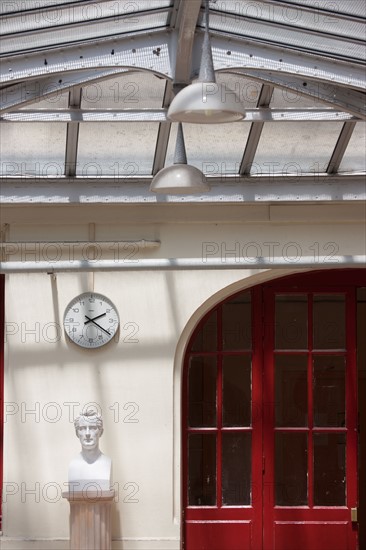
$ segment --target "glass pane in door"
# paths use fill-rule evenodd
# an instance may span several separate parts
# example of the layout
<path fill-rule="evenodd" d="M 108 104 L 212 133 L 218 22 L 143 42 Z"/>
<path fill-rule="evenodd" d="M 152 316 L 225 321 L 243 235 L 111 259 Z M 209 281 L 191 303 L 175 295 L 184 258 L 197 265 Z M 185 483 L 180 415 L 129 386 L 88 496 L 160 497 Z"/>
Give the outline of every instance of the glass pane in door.
<path fill-rule="evenodd" d="M 345 357 L 330 355 L 328 356 L 324 355 L 314 357 L 313 362 L 313 383 L 314 425 L 321 427 L 345 427 L 345 408 L 346 404 L 345 397 Z"/>
<path fill-rule="evenodd" d="M 307 321 L 308 310 L 307 295 L 299 294 L 301 295 L 277 295 L 275 307 L 275 349 L 282 350 L 307 349 L 308 340 Z"/>
<path fill-rule="evenodd" d="M 235 355 L 233 356 L 227 356 L 223 358 L 223 371 L 222 376 L 223 382 L 223 426 L 228 427 L 247 427 L 251 425 L 251 356 Z"/>
<path fill-rule="evenodd" d="M 313 314 L 313 349 L 345 349 L 345 299 L 344 295 L 331 294 L 329 295 L 314 295 Z"/>
<path fill-rule="evenodd" d="M 243 292 L 222 305 L 222 346 L 223 350 L 250 350 L 251 348 L 252 337 L 251 330 L 251 296 L 249 292 Z"/>
<path fill-rule="evenodd" d="M 188 499 L 189 505 L 196 506 L 214 506 L 216 503 L 216 434 L 190 434 L 188 442 L 188 477 L 189 481 L 188 490 Z"/>
<path fill-rule="evenodd" d="M 223 505 L 249 505 L 251 501 L 251 432 L 234 433 L 226 432 L 222 434 L 222 499 Z"/>
<path fill-rule="evenodd" d="M 277 427 L 293 427 L 297 426 L 306 427 L 308 424 L 308 405 L 307 376 L 307 355 L 291 355 L 277 355 L 275 358 L 275 419 Z"/>
<path fill-rule="evenodd" d="M 188 417 L 190 427 L 212 427 L 216 426 L 216 387 L 217 369 L 215 357 L 203 357 L 199 356 L 190 358 L 188 374 L 188 386 L 189 390 L 188 394 L 189 398 Z"/>
<path fill-rule="evenodd" d="M 275 504 L 281 506 L 299 506 L 308 504 L 307 475 L 307 442 L 308 436 L 307 432 L 298 433 L 290 432 L 277 432 L 275 443 Z"/>
<path fill-rule="evenodd" d="M 317 506 L 344 506 L 346 498 L 346 434 L 342 433 L 314 433 L 314 504 Z"/>

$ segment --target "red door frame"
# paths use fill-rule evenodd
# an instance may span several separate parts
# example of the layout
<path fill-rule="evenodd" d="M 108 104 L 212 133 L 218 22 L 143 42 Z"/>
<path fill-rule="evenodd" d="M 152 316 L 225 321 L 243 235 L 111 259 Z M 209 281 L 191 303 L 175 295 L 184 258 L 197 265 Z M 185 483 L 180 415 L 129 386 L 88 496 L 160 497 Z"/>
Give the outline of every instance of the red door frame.
<path fill-rule="evenodd" d="M 2 524 L 2 497 L 3 475 L 3 419 L 4 397 L 4 340 L 5 332 L 4 334 L 5 324 L 5 276 L 0 274 L 0 531 Z"/>
<path fill-rule="evenodd" d="M 262 351 L 264 317 L 262 291 L 273 289 L 283 289 L 286 293 L 295 292 L 301 287 L 308 292 L 322 288 L 329 292 L 336 292 L 342 287 L 352 295 L 352 304 L 347 310 L 347 328 L 352 329 L 351 324 L 355 323 L 355 294 L 357 286 L 366 286 L 366 269 L 348 269 L 346 270 L 310 272 L 281 278 L 252 288 L 253 355 L 253 389 L 252 400 L 254 405 L 252 411 L 253 425 L 253 434 L 257 431 L 262 435 L 262 420 L 258 424 L 258 418 L 262 419 L 264 398 L 262 391 L 262 372 L 258 364 L 262 365 L 265 360 Z M 187 535 L 187 525 L 191 523 L 220 522 L 230 522 L 230 530 L 234 526 L 240 511 L 244 519 L 243 510 L 238 508 L 188 507 L 187 498 L 188 494 L 187 483 L 188 476 L 187 465 L 187 376 L 190 347 L 197 332 L 207 318 L 216 308 L 217 312 L 224 301 L 230 300 L 235 295 L 232 295 L 207 313 L 197 326 L 187 347 L 184 364 L 182 387 L 182 486 L 183 490 L 182 507 L 182 523 L 183 527 L 182 540 L 184 548 Z M 254 536 L 256 540 L 262 530 L 263 491 L 256 490 L 258 486 L 259 475 L 261 488 L 271 476 L 273 481 L 273 469 L 266 469 L 263 476 L 262 468 L 264 464 L 262 446 L 259 453 L 254 436 L 253 447 L 253 471 L 252 475 L 253 505 L 256 505 L 251 518 L 254 522 Z M 353 324 L 353 330 L 347 330 L 347 340 L 348 360 L 351 366 L 348 372 L 348 376 L 353 379 L 351 384 L 347 384 L 348 390 L 346 398 L 348 405 L 357 410 L 357 400 L 356 347 L 354 343 L 356 331 Z M 353 457 L 347 469 L 347 481 L 348 485 L 347 502 L 347 509 L 357 505 L 357 475 L 352 477 L 350 473 L 352 469 L 357 473 L 357 454 L 353 453 Z M 357 433 L 354 419 L 347 431 L 347 446 L 357 450 Z M 268 429 L 264 435 L 268 445 Z M 266 524 L 272 519 L 268 515 L 265 519 Z M 235 536 L 233 542 L 233 548 L 236 548 Z M 351 409 L 351 416 L 356 418 Z M 328 507 L 323 513 L 328 513 Z M 254 422 L 257 422 L 255 431 Z"/>

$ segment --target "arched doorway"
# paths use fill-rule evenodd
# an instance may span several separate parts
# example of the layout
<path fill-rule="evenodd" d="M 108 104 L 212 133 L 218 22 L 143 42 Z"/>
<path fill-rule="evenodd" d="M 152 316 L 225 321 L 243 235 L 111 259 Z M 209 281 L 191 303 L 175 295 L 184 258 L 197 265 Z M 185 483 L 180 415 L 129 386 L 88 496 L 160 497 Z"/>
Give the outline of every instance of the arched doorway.
<path fill-rule="evenodd" d="M 183 472 L 183 533 L 185 550 L 341 550 L 358 548 L 358 489 L 362 490 L 361 478 L 365 479 L 364 471 L 358 470 L 358 436 L 357 381 L 363 379 L 365 348 L 364 337 L 357 338 L 357 326 L 362 324 L 362 304 L 365 299 L 366 276 L 365 269 L 302 274 L 284 278 L 237 293 L 216 306 L 200 321 L 189 343 L 184 361 L 182 424 Z M 357 375 L 357 342 L 359 349 L 359 375 Z M 365 514 L 363 501 L 359 513 Z M 363 413 L 362 430 L 366 423 Z"/>

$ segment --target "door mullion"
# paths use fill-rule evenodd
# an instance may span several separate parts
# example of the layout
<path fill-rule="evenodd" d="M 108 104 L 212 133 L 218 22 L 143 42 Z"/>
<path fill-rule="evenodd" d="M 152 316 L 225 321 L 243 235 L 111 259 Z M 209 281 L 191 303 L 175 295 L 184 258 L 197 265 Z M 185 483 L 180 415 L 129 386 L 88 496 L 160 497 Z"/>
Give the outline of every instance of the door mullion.
<path fill-rule="evenodd" d="M 357 363 L 356 322 L 356 290 L 348 290 L 346 293 L 346 427 L 347 431 L 346 440 L 346 451 L 347 463 L 346 476 L 347 498 L 347 507 L 353 508 L 358 506 L 358 478 L 353 474 L 358 471 L 358 458 L 357 454 L 358 444 L 358 402 L 357 379 Z"/>
<path fill-rule="evenodd" d="M 219 350 L 217 368 L 217 432 L 216 449 L 217 455 L 216 459 L 217 467 L 216 485 L 217 489 L 216 493 L 217 501 L 217 508 L 222 508 L 222 418 L 223 396 L 223 386 L 222 381 L 223 377 L 222 373 L 223 367 L 223 362 L 222 347 L 223 338 L 222 325 L 222 306 L 218 310 L 218 335 L 217 350 Z"/>
<path fill-rule="evenodd" d="M 313 294 L 308 294 L 308 429 L 309 427 L 308 434 L 308 504 L 309 508 L 313 508 L 314 504 L 314 482 L 313 484 L 314 476 L 313 467 L 314 463 L 313 456 L 313 430 L 314 424 L 313 409 L 314 411 L 313 402 Z"/>

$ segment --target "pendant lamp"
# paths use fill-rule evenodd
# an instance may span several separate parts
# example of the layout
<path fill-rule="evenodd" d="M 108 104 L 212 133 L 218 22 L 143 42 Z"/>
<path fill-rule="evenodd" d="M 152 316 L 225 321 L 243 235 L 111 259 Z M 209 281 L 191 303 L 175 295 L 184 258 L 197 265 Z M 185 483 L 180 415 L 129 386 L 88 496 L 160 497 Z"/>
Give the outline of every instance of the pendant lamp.
<path fill-rule="evenodd" d="M 228 88 L 225 84 L 217 84 L 214 71 L 211 43 L 209 33 L 209 0 L 206 0 L 205 7 L 205 30 L 199 76 L 197 81 L 187 86 L 176 95 L 168 109 L 167 116 L 170 120 L 180 122 L 207 124 L 212 124 L 232 122 L 242 120 L 245 116 L 245 109 L 236 93 Z"/>
<path fill-rule="evenodd" d="M 174 164 L 166 167 L 159 171 L 153 179 L 150 186 L 150 191 L 159 194 L 194 194 L 207 192 L 210 188 L 206 182 L 204 174 L 197 168 L 187 164 L 187 160 L 183 132 L 182 124 L 178 123 L 177 138 L 174 159 Z"/>

